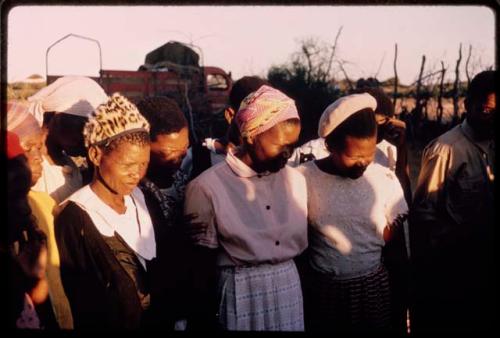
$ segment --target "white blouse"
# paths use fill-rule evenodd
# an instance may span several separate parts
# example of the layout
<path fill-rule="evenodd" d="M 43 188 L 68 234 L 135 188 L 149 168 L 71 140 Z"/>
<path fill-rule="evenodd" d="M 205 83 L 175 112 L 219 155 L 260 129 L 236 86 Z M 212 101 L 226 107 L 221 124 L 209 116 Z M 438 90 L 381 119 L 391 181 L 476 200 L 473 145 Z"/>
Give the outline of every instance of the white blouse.
<path fill-rule="evenodd" d="M 229 152 L 225 160 L 205 171 L 188 185 L 186 193 L 185 214 L 197 213 L 200 221 L 206 222 L 209 226 L 204 234 L 198 236 L 196 244 L 212 248 L 223 247 L 223 252 L 218 265 L 233 265 L 267 263 L 276 263 L 290 259 L 301 253 L 307 246 L 307 189 L 304 177 L 295 169 L 288 166 L 276 173 L 258 174 L 236 157 L 233 153 Z"/>
<path fill-rule="evenodd" d="M 384 244 L 383 234 L 385 227 L 393 222 L 397 217 L 408 213 L 408 209 L 400 183 L 392 171 L 376 163 L 372 163 L 360 178 L 354 179 L 328 174 L 319 169 L 314 161 L 309 161 L 298 167 L 306 178 L 308 191 L 308 219 L 312 229 L 309 243 L 311 264 L 318 270 L 342 276 L 352 276 L 378 266 L 380 262 L 382 248 Z"/>

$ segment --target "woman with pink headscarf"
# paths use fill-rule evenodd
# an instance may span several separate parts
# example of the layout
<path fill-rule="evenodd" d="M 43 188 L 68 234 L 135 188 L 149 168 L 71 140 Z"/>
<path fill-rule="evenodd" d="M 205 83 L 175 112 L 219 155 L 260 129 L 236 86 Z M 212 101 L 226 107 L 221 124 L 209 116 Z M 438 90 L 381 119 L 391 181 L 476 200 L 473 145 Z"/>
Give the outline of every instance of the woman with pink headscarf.
<path fill-rule="evenodd" d="M 235 330 L 304 331 L 302 294 L 299 276 L 293 259 L 307 247 L 307 191 L 305 178 L 295 169 L 285 165 L 300 134 L 300 120 L 294 101 L 276 89 L 264 85 L 244 99 L 235 117 L 243 142 L 240 147 L 229 151 L 225 160 L 205 171 L 188 185 L 186 194 L 185 213 L 197 216 L 196 221 L 205 222 L 208 226 L 205 231 L 195 236 L 194 240 L 199 254 L 198 265 L 215 264 L 217 286 L 206 291 L 216 293 L 218 323 L 224 330 Z"/>

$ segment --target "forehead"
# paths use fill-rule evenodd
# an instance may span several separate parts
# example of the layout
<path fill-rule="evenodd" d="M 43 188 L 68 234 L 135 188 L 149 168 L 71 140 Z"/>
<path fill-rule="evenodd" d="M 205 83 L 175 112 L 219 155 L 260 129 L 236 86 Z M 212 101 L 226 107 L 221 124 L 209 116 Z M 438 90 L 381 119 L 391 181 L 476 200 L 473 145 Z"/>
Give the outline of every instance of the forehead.
<path fill-rule="evenodd" d="M 261 142 L 267 142 L 275 144 L 285 145 L 294 143 L 297 141 L 301 128 L 299 123 L 295 123 L 281 122 L 259 135 L 257 135 Z"/>
<path fill-rule="evenodd" d="M 150 148 L 149 144 L 145 144 L 141 145 L 133 143 L 127 141 L 123 141 L 118 144 L 116 148 L 111 151 L 111 152 L 104 155 L 106 158 L 111 159 L 113 162 L 146 161 L 150 158 L 149 157 Z"/>
<path fill-rule="evenodd" d="M 189 142 L 189 135 L 187 127 L 183 127 L 180 131 L 167 134 L 158 134 L 155 140 L 151 142 L 153 146 L 156 146 L 165 147 L 163 146 L 180 148 L 187 146 Z"/>
<path fill-rule="evenodd" d="M 357 138 L 350 136 L 346 136 L 344 146 L 343 152 L 347 154 L 359 153 L 364 154 L 370 154 L 376 152 L 376 138 L 375 136 L 367 138 Z"/>
<path fill-rule="evenodd" d="M 27 135 L 23 135 L 20 140 L 23 143 L 35 143 L 42 142 L 43 138 L 43 132 L 41 131 L 37 132 L 35 132 Z"/>

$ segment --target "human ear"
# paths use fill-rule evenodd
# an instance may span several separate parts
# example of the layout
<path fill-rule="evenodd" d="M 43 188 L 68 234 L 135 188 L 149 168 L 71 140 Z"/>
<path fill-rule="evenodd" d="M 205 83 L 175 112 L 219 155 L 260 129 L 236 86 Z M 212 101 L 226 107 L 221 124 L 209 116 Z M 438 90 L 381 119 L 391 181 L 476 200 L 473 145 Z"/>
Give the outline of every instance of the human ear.
<path fill-rule="evenodd" d="M 245 142 L 250 145 L 254 145 L 255 143 L 255 136 L 248 136 L 244 138 Z"/>
<path fill-rule="evenodd" d="M 102 151 L 100 148 L 95 146 L 91 146 L 88 150 L 88 156 L 93 165 L 97 167 L 99 166 L 102 159 Z"/>

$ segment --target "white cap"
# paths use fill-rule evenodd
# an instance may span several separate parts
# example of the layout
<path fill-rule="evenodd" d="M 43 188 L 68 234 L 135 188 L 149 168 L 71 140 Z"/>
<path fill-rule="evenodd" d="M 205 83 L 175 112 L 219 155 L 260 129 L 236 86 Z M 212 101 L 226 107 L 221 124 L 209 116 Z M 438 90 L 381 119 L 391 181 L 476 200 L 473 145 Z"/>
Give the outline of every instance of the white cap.
<path fill-rule="evenodd" d="M 107 102 L 108 97 L 100 85 L 95 81 L 89 78 L 81 76 L 66 76 L 58 79 L 32 96 L 28 98 L 30 113 L 34 115 L 40 125 L 42 125 L 44 112 L 50 112 L 63 113 L 85 117 L 89 117 L 98 106 Z"/>
<path fill-rule="evenodd" d="M 349 117 L 358 111 L 369 108 L 375 111 L 377 104 L 376 99 L 368 93 L 363 93 L 361 94 L 354 94 L 342 97 L 338 99 L 327 107 L 322 114 L 319 122 L 318 133 L 319 136 L 324 138 L 334 130 L 338 126 Z"/>

